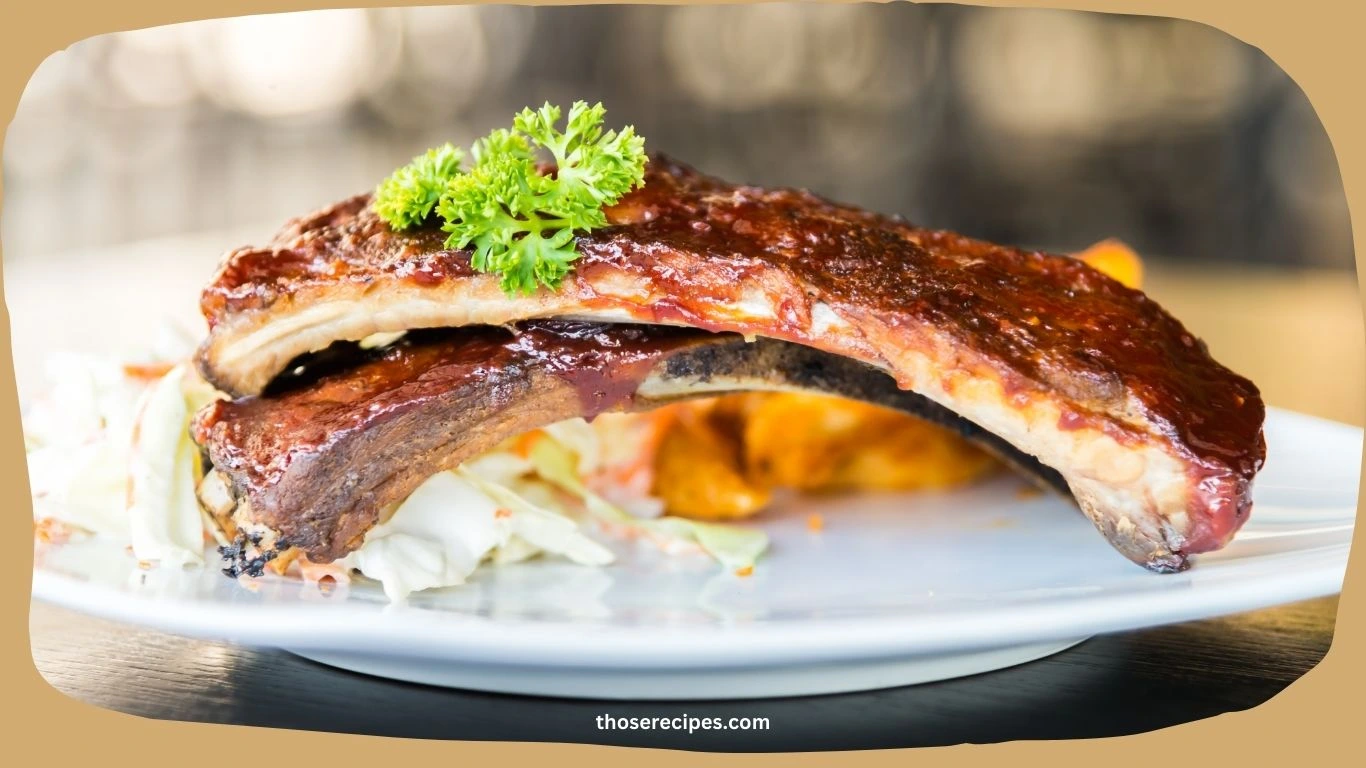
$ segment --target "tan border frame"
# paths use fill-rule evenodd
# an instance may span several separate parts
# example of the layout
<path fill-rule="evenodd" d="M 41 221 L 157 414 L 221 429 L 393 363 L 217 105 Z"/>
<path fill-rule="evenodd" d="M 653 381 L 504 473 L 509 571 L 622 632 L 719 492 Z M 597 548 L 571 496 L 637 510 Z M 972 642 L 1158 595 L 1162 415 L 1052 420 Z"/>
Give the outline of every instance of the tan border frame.
<path fill-rule="evenodd" d="M 68 698 L 46 684 L 33 666 L 28 631 L 32 552 L 26 473 L 6 311 L 0 363 L 0 472 L 0 508 L 6 509 L 1 597 L 4 614 L 13 617 L 0 632 L 0 651 L 7 662 L 0 694 L 10 759 L 65 765 L 84 759 L 99 766 L 211 760 L 216 747 L 233 744 L 233 759 L 288 765 L 398 764 L 427 765 L 472 761 L 529 762 L 555 760 L 561 765 L 634 765 L 645 756 L 632 747 L 425 741 L 149 720 L 107 711 Z M 1256 708 L 1141 735 L 1070 742 L 1024 742 L 888 751 L 814 755 L 711 755 L 653 750 L 647 759 L 659 766 L 701 761 L 781 766 L 813 764 L 903 765 L 908 758 L 922 765 L 1069 764 L 1115 765 L 1184 762 L 1312 765 L 1346 763 L 1359 758 L 1358 688 L 1366 676 L 1366 650 L 1360 645 L 1366 620 L 1366 579 L 1357 557 L 1349 567 L 1332 648 L 1321 664 L 1268 702 Z M 1176 17 L 1208 24 L 1263 50 L 1299 84 L 1317 111 L 1338 156 L 1349 209 L 1366 209 L 1366 107 L 1362 104 L 1358 37 L 1366 12 L 1355 3 L 1327 0 L 1266 4 L 1236 0 L 1075 0 L 1071 2 L 997 2 L 980 5 L 1050 7 Z M 79 40 L 100 34 L 197 19 L 304 9 L 442 4 L 431 0 L 412 2 L 327 3 L 316 0 L 126 0 L 118 3 L 78 0 L 72 2 L 6 3 L 0 23 L 0 113 L 8 126 L 25 84 L 44 57 Z M 1360 275 L 1364 240 L 1358 232 L 1353 236 Z"/>

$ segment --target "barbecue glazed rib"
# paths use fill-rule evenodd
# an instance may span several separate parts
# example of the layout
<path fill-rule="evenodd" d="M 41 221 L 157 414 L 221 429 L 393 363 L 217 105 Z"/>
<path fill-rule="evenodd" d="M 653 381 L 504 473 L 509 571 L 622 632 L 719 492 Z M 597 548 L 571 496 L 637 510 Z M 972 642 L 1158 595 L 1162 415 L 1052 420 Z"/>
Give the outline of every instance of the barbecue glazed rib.
<path fill-rule="evenodd" d="M 510 438 L 565 419 L 613 410 L 646 410 L 683 399 L 735 391 L 778 390 L 833 394 L 902 410 L 959 431 L 1043 484 L 1067 493 L 1061 477 L 970 422 L 918 395 L 898 388 L 890 375 L 865 364 L 800 345 L 673 327 L 532 320 L 513 329 L 483 327 L 415 332 L 381 351 L 363 351 L 352 345 L 338 345 L 272 386 L 270 394 L 214 403 L 195 418 L 194 434 L 227 492 L 212 512 L 235 529 L 252 530 L 297 548 L 313 562 L 331 562 L 359 546 L 368 530 L 431 475 L 452 468 Z"/>
<path fill-rule="evenodd" d="M 467 252 L 445 250 L 436 227 L 396 234 L 370 211 L 368 195 L 357 197 L 292 223 L 267 247 L 230 253 L 201 300 L 211 330 L 198 359 L 207 379 L 234 394 L 256 394 L 299 355 L 375 333 L 418 328 L 507 323 L 541 317 L 672 324 L 801 344 L 884 369 L 903 387 L 952 411 L 1061 474 L 1079 505 L 1112 544 L 1132 560 L 1160 572 L 1183 568 L 1188 555 L 1222 547 L 1249 514 L 1252 481 L 1264 458 L 1263 405 L 1255 385 L 1214 362 L 1200 341 L 1150 299 L 1067 257 L 1007 248 L 830 203 L 805 192 L 729 185 L 657 156 L 647 169 L 645 185 L 607 212 L 613 226 L 578 239 L 580 259 L 560 290 L 508 298 L 497 288 L 497 278 L 472 272 Z"/>

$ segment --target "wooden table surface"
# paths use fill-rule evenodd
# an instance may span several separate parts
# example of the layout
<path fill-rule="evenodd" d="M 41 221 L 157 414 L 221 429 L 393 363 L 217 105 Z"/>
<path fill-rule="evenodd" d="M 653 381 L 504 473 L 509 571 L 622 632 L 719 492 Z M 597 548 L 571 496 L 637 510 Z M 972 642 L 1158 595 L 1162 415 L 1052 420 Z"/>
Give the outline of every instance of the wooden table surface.
<path fill-rule="evenodd" d="M 417 737 L 585 742 L 727 750 L 796 750 L 886 747 L 1121 735 L 1257 706 L 1314 666 L 1330 646 L 1338 599 L 1326 598 L 1236 616 L 1095 638 L 1042 661 L 960 680 L 857 694 L 743 702 L 621 703 L 541 699 L 446 690 L 375 679 L 327 668 L 280 651 L 184 639 L 86 617 L 35 602 L 30 622 L 37 669 L 60 691 L 99 706 L 154 717 Z M 1366 354 L 1355 278 L 1351 274 L 1277 271 L 1201 272 L 1156 265 L 1150 272 L 1149 291 L 1207 341 L 1217 358 L 1258 382 L 1270 403 L 1360 425 L 1366 420 Z M 45 321 L 41 275 L 53 264 L 7 263 L 5 275 L 17 356 Z M 615 731 L 596 728 L 596 716 L 682 715 L 770 717 L 767 731 Z M 60 287 L 70 301 L 74 289 L 68 278 Z M 21 388 L 31 373 L 20 368 Z M 190 267 L 184 279 L 204 274 Z"/>
<path fill-rule="evenodd" d="M 1329 648 L 1338 599 L 1326 598 L 1232 617 L 1094 638 L 1052 657 L 1000 671 L 924 685 L 842 695 L 734 702 L 630 703 L 547 699 L 449 690 L 377 679 L 325 667 L 282 651 L 252 649 L 186 639 L 84 617 L 56 607 L 35 603 L 30 624 L 38 670 L 58 691 L 102 707 L 150 717 L 421 738 L 576 742 L 729 751 L 796 751 L 903 747 L 1126 735 L 1257 706 L 1314 666 Z M 769 730 L 681 732 L 597 729 L 596 717 L 682 716 L 769 717 Z"/>

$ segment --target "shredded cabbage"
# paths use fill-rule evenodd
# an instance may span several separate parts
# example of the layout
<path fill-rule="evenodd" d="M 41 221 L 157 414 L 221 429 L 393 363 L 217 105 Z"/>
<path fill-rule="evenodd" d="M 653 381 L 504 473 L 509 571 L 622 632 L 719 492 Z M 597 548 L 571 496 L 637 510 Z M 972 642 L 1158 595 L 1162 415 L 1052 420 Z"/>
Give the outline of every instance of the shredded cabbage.
<path fill-rule="evenodd" d="M 67 527 L 123 539 L 130 534 L 125 500 L 127 491 L 127 452 L 124 447 L 111 441 L 101 440 L 77 446 L 48 445 L 30 450 L 27 457 L 36 520 L 54 519 Z"/>
<path fill-rule="evenodd" d="M 362 546 L 343 559 L 345 565 L 381 582 L 387 597 L 393 601 L 401 601 L 414 591 L 462 584 L 490 552 L 505 538 L 496 521 L 497 505 L 464 479 L 450 472 L 441 472 L 431 477 L 395 509 L 389 520 L 374 527 L 366 535 Z"/>
<path fill-rule="evenodd" d="M 579 564 L 599 566 L 611 563 L 614 559 L 611 552 L 585 535 L 573 519 L 532 503 L 505 486 L 484 480 L 463 467 L 458 471 L 460 475 L 497 503 L 508 513 L 506 518 L 510 531 L 529 544 L 545 551 L 559 554 Z"/>
<path fill-rule="evenodd" d="M 47 359 L 46 374 L 53 383 L 52 391 L 24 411 L 23 423 L 35 519 L 52 519 L 77 529 L 127 538 L 128 526 L 125 504 L 127 477 L 127 432 L 138 389 L 128 385 L 118 365 L 94 357 L 59 353 Z"/>
<path fill-rule="evenodd" d="M 534 504 L 508 487 L 516 477 L 507 475 L 511 455 L 489 454 L 471 463 L 493 471 L 494 479 L 482 475 L 468 465 L 434 475 L 395 509 L 389 520 L 369 530 L 361 547 L 344 558 L 343 564 L 381 582 L 387 597 L 396 603 L 405 600 L 412 592 L 463 584 L 485 559 L 500 564 L 518 562 L 543 553 L 557 554 L 582 565 L 601 566 L 613 561 L 611 552 L 585 535 L 575 521 L 548 508 L 549 504 Z M 536 488 L 535 484 L 523 481 L 526 488 Z"/>
<path fill-rule="evenodd" d="M 668 550 L 700 549 L 732 569 L 750 567 L 767 547 L 767 538 L 760 530 L 668 517 L 642 520 L 590 490 L 584 481 L 612 461 L 610 452 L 628 450 L 581 418 L 550 425 L 525 439 L 513 439 L 451 471 L 437 473 L 393 509 L 388 518 L 367 533 L 361 547 L 336 563 L 380 582 L 388 599 L 399 603 L 416 591 L 463 584 L 482 563 L 509 564 L 540 556 L 558 556 L 585 566 L 603 566 L 614 561 L 613 552 L 586 534 L 579 519 L 585 512 L 593 519 L 644 533 Z M 52 392 L 25 413 L 24 428 L 36 519 L 53 519 L 73 528 L 130 542 L 137 559 L 175 566 L 204 563 L 205 534 L 221 535 L 200 508 L 193 487 L 200 474 L 199 451 L 188 434 L 191 416 L 214 399 L 225 397 L 197 375 L 189 363 L 182 362 L 151 383 L 115 362 L 94 357 L 58 354 L 49 361 Z M 370 344 L 391 343 L 390 335 L 375 335 Z"/>
<path fill-rule="evenodd" d="M 751 568 L 768 547 L 768 537 L 763 531 L 738 525 L 706 523 L 678 517 L 668 516 L 651 519 L 640 519 L 632 517 L 586 487 L 576 469 L 579 459 L 570 449 L 553 439 L 538 440 L 530 449 L 529 459 L 542 477 L 581 499 L 589 513 L 607 522 L 636 528 L 642 531 L 674 540 L 665 544 L 691 541 L 724 565 L 734 569 Z"/>
<path fill-rule="evenodd" d="M 185 394 L 186 365 L 181 363 L 157 381 L 140 399 L 134 426 L 128 472 L 128 513 L 131 542 L 136 558 L 167 565 L 203 564 L 204 528 L 194 490 L 198 452 L 187 433 L 191 413 Z"/>

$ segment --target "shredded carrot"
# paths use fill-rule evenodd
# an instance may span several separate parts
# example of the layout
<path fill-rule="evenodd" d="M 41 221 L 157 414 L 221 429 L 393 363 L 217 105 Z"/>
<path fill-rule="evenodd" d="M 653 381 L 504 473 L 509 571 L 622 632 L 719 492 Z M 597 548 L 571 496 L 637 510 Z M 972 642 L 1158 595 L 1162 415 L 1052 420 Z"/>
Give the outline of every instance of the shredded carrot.
<path fill-rule="evenodd" d="M 532 450 L 538 442 L 548 436 L 544 430 L 537 429 L 520 435 L 515 441 L 512 447 L 512 452 L 524 459 L 529 457 Z"/>
<path fill-rule="evenodd" d="M 131 378 L 150 380 L 159 379 L 171 371 L 175 364 L 171 363 L 161 362 L 157 363 L 124 363 L 123 368 L 124 374 Z"/>
<path fill-rule="evenodd" d="M 634 540 L 640 537 L 640 531 L 636 527 L 604 520 L 597 523 L 600 531 L 607 535 L 617 537 L 626 540 Z"/>
<path fill-rule="evenodd" d="M 741 577 L 747 577 L 752 575 L 754 570 L 753 566 L 746 566 L 735 570 L 735 575 Z"/>
<path fill-rule="evenodd" d="M 46 518 L 34 521 L 34 535 L 36 540 L 49 544 L 60 544 L 68 540 L 71 534 L 71 529 L 60 521 L 52 518 Z"/>
<path fill-rule="evenodd" d="M 815 513 L 808 515 L 807 522 L 807 527 L 810 532 L 819 532 L 823 530 L 825 525 L 824 519 L 822 515 Z"/>
<path fill-rule="evenodd" d="M 630 490 L 646 496 L 653 484 L 655 469 L 655 458 L 666 435 L 678 419 L 684 404 L 673 404 L 637 415 L 640 438 L 634 460 L 603 468 L 599 478 L 590 478 L 590 484 L 597 488 L 612 486 Z"/>
<path fill-rule="evenodd" d="M 498 519 L 504 519 L 512 517 L 512 512 L 510 510 L 503 508 L 499 508 L 495 510 L 494 517 Z"/>

